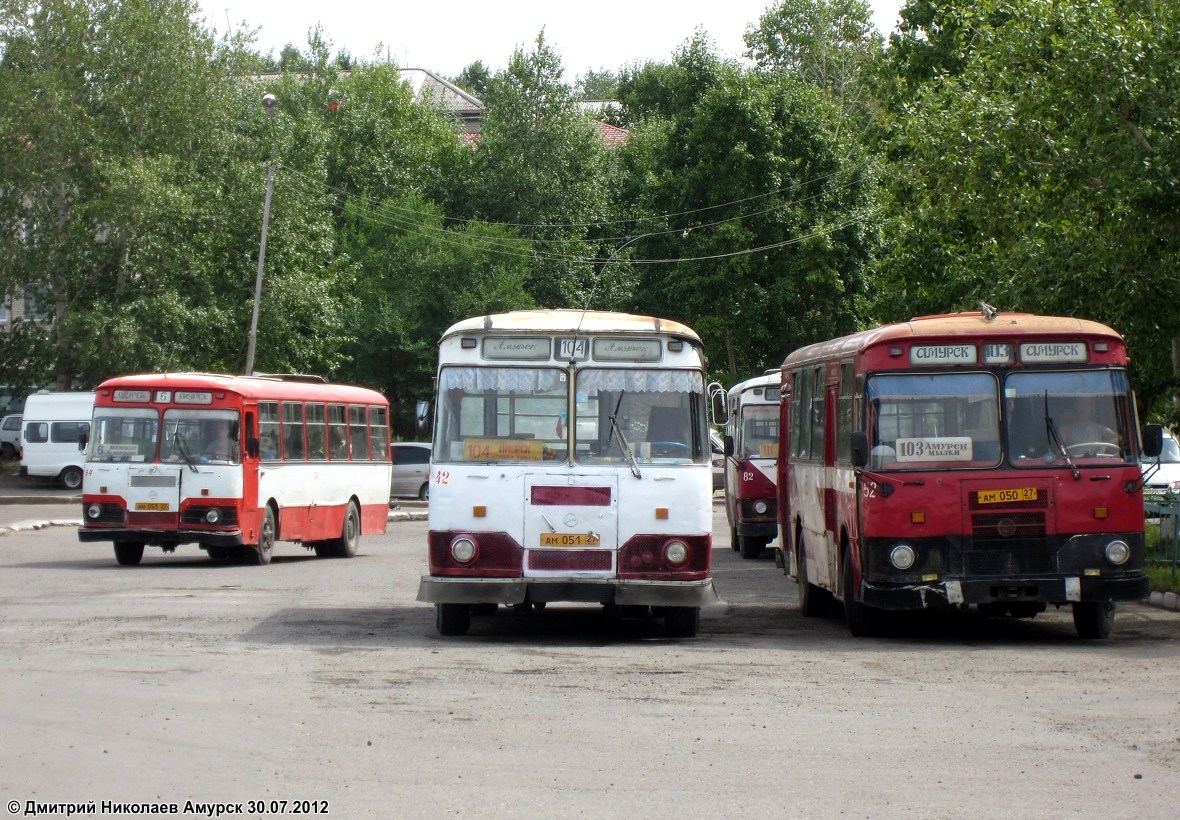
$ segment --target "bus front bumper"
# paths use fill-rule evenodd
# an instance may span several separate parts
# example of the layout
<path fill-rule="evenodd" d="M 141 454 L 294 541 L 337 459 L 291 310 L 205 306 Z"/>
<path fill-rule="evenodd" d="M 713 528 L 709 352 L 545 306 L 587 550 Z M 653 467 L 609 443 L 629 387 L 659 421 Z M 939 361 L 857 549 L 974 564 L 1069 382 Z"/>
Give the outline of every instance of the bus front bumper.
<path fill-rule="evenodd" d="M 872 607 L 888 610 L 914 610 L 942 606 L 971 605 L 1025 601 L 1052 604 L 1091 601 L 1137 600 L 1148 596 L 1149 582 L 1145 574 L 1126 577 L 1108 578 L 1090 576 L 997 578 L 967 581 L 951 580 L 919 584 L 881 585 L 866 583 L 862 590 L 862 603 Z"/>
<path fill-rule="evenodd" d="M 575 602 L 613 604 L 622 606 L 700 607 L 719 600 L 710 578 L 684 582 L 621 580 L 511 578 L 507 579 L 459 578 L 422 576 L 417 601 L 435 604 L 445 603 L 470 604 L 491 603 L 509 605 L 531 602 Z"/>
<path fill-rule="evenodd" d="M 192 530 L 167 530 L 112 528 L 90 528 L 82 527 L 77 530 L 80 542 L 132 542 L 155 546 L 173 546 L 190 543 L 199 543 L 205 546 L 220 547 L 238 547 L 246 545 L 241 530 L 212 532 Z"/>

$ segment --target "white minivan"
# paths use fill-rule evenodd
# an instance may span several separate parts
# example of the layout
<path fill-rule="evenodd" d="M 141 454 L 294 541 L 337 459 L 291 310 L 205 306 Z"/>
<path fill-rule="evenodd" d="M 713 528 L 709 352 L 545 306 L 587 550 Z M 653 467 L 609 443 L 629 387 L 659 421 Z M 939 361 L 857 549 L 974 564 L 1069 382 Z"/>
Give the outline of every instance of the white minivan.
<path fill-rule="evenodd" d="M 65 488 L 73 490 L 81 488 L 85 453 L 78 442 L 83 435 L 88 439 L 95 398 L 95 392 L 39 392 L 30 395 L 26 400 L 23 412 L 22 443 L 20 474 L 54 478 Z"/>

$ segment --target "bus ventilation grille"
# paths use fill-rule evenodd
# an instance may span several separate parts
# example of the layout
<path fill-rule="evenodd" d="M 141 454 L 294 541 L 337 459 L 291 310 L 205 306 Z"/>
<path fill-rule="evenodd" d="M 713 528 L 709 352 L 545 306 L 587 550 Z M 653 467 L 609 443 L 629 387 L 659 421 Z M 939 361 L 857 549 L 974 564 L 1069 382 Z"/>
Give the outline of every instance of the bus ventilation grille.
<path fill-rule="evenodd" d="M 157 474 L 155 475 L 130 475 L 130 487 L 176 487 L 178 479 L 177 474 Z"/>
<path fill-rule="evenodd" d="M 976 514 L 972 520 L 972 545 L 965 555 L 968 573 L 989 576 L 1002 576 L 1055 571 L 1052 553 L 1047 544 L 1045 514 L 1040 512 Z"/>
<path fill-rule="evenodd" d="M 609 571 L 612 567 L 612 552 L 605 550 L 529 550 L 528 555 L 528 569 L 539 571 Z"/>

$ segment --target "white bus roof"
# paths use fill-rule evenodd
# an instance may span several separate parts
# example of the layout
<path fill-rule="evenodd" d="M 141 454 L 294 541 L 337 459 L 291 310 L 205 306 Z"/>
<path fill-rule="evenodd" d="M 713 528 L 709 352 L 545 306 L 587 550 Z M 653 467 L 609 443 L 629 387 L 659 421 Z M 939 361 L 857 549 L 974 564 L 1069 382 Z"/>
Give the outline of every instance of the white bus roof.
<path fill-rule="evenodd" d="M 555 333 L 576 331 L 588 334 L 614 333 L 619 334 L 669 334 L 690 340 L 700 346 L 701 341 L 697 333 L 687 326 L 675 321 L 653 317 L 614 312 L 596 311 L 585 311 L 574 309 L 517 311 L 474 317 L 456 323 L 445 331 L 440 342 L 452 336 L 467 333 L 483 333 L 491 330 L 509 332 Z"/>

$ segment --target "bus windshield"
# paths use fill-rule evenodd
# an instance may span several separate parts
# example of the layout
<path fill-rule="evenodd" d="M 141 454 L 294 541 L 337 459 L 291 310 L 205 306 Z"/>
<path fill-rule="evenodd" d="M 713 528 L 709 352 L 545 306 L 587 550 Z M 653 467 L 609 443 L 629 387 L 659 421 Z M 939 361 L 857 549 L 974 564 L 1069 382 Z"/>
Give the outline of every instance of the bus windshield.
<path fill-rule="evenodd" d="M 683 370 L 611 369 L 584 368 L 577 373 L 577 411 L 575 435 L 576 457 L 582 464 L 600 464 L 626 462 L 676 464 L 703 463 L 706 459 L 705 423 L 698 410 L 704 390 L 703 376 L 698 372 Z"/>
<path fill-rule="evenodd" d="M 212 461 L 224 463 L 238 463 L 240 450 L 238 438 L 240 429 L 238 413 L 232 410 L 214 410 L 167 408 L 164 413 L 164 437 L 161 449 L 161 461 L 173 462 Z"/>
<path fill-rule="evenodd" d="M 158 412 L 152 409 L 118 408 L 98 408 L 95 412 L 92 439 L 88 460 L 95 462 L 149 462 L 155 459 L 159 418 Z"/>
<path fill-rule="evenodd" d="M 440 372 L 438 421 L 433 461 L 515 462 L 565 458 L 565 420 L 568 385 L 567 374 L 558 368 L 523 367 L 446 367 Z"/>
<path fill-rule="evenodd" d="M 996 466 L 1000 458 L 1000 433 L 998 407 L 998 383 L 993 375 L 986 373 L 944 373 L 940 374 L 884 374 L 872 376 L 865 383 L 869 415 L 870 465 L 876 469 L 915 469 Z"/>
<path fill-rule="evenodd" d="M 1084 371 L 1010 373 L 1005 381 L 1004 392 L 1011 463 L 1019 467 L 1042 467 L 1046 464 L 1109 464 L 1112 460 L 1133 461 L 1127 426 L 1130 403 L 1127 375 L 1121 369 Z"/>
<path fill-rule="evenodd" d="M 741 433 L 737 456 L 749 458 L 777 458 L 778 418 L 779 408 L 777 404 L 766 404 L 764 405 L 743 405 L 741 412 Z"/>

